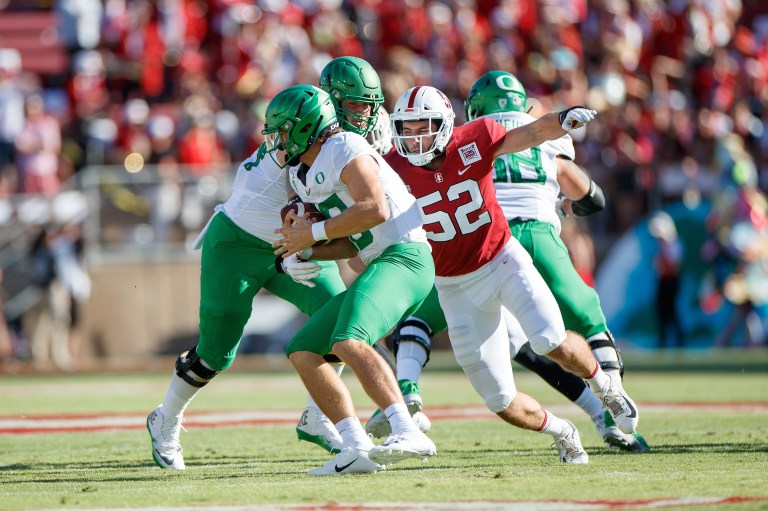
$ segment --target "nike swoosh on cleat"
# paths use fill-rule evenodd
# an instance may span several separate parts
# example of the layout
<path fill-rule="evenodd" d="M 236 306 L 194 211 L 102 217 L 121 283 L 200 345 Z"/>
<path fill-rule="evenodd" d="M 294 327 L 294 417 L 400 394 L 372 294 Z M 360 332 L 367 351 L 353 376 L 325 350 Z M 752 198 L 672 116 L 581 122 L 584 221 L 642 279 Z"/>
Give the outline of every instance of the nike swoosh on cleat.
<path fill-rule="evenodd" d="M 632 403 L 627 402 L 627 404 L 631 410 L 631 413 L 626 417 L 631 419 L 633 418 L 637 418 L 637 412 L 635 408 L 630 404 Z"/>
<path fill-rule="evenodd" d="M 170 466 L 174 465 L 173 464 L 173 460 L 165 457 L 156 450 L 158 449 L 154 449 L 154 453 L 166 464 Z"/>
<path fill-rule="evenodd" d="M 337 465 L 335 465 L 335 470 L 338 474 L 348 468 L 360 458 L 355 458 L 353 461 L 347 464 L 340 467 Z"/>

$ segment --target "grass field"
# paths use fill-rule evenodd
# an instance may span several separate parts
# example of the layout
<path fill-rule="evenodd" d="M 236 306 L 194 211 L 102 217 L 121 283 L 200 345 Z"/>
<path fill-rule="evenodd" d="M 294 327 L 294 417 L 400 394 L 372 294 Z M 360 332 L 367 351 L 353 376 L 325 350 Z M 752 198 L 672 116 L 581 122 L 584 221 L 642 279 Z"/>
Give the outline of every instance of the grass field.
<path fill-rule="evenodd" d="M 105 374 L 0 377 L 0 510 L 105 508 L 202 509 L 401 510 L 405 509 L 544 510 L 645 509 L 768 510 L 768 375 L 763 352 L 739 362 L 716 358 L 692 371 L 672 371 L 674 363 L 662 364 L 657 371 L 639 357 L 634 372 L 630 361 L 625 384 L 641 409 L 640 429 L 654 449 L 648 454 L 628 454 L 605 449 L 587 417 L 531 373 L 518 371 L 517 386 L 578 426 L 591 463 L 585 466 L 560 465 L 548 437 L 510 427 L 486 411 L 460 371 L 427 371 L 422 382 L 426 411 L 434 419 L 431 434 L 439 453 L 426 463 L 410 459 L 378 474 L 315 479 L 305 474 L 330 458 L 314 445 L 296 441 L 294 426 L 306 399 L 298 378 L 290 372 L 264 373 L 229 372 L 220 376 L 196 398 L 188 410 L 187 432 L 181 434 L 188 469 L 184 472 L 163 471 L 153 464 L 144 417 L 162 400 L 168 380 L 168 374 Z M 352 377 L 346 375 L 363 420 L 374 408 Z"/>

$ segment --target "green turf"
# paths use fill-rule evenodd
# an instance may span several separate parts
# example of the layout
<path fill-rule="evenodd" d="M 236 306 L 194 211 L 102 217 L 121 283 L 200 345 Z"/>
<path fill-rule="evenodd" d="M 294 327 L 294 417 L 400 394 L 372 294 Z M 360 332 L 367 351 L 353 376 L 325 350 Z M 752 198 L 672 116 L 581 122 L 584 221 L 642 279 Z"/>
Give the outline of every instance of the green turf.
<path fill-rule="evenodd" d="M 292 426 L 242 427 L 191 430 L 182 434 L 188 471 L 179 472 L 162 471 L 152 463 L 148 434 L 141 428 L 132 431 L 61 434 L 0 435 L 0 510 L 112 507 L 174 506 L 276 503 L 376 502 L 400 501 L 415 502 L 473 500 L 512 501 L 550 499 L 613 500 L 679 497 L 768 497 L 768 412 L 763 408 L 748 413 L 725 410 L 688 412 L 648 411 L 642 414 L 640 429 L 654 448 L 651 454 L 635 455 L 605 450 L 590 423 L 575 407 L 567 415 L 580 429 L 591 463 L 585 467 L 560 465 L 548 436 L 518 430 L 497 420 L 435 421 L 431 434 L 439 453 L 427 463 L 409 460 L 379 474 L 336 478 L 310 478 L 304 473 L 331 459 L 318 448 L 297 440 Z M 149 412 L 164 396 L 168 375 L 92 375 L 88 376 L 20 377 L 0 378 L 0 416 L 49 413 L 108 412 Z M 768 402 L 768 376 L 764 373 L 693 373 L 681 374 L 638 372 L 627 376 L 627 386 L 638 402 Z M 292 374 L 233 374 L 220 375 L 190 406 L 190 411 L 269 408 L 296 410 L 297 419 L 305 398 L 298 379 Z M 428 412 L 429 405 L 482 404 L 460 372 L 427 372 L 422 382 Z M 518 387 L 552 406 L 565 401 L 529 372 L 518 374 Z M 698 507 L 694 509 L 768 509 L 768 501 L 737 505 Z M 346 378 L 360 407 L 371 407 L 352 378 Z"/>

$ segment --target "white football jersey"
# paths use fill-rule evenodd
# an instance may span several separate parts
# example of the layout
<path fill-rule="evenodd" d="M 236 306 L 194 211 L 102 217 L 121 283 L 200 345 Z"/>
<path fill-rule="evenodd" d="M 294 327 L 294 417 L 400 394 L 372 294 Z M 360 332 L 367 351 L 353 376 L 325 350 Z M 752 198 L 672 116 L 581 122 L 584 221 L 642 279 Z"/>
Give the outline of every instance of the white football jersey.
<path fill-rule="evenodd" d="M 348 131 L 334 135 L 326 140 L 312 166 L 307 170 L 303 180 L 300 177 L 300 166 L 289 169 L 290 184 L 296 191 L 302 201 L 313 203 L 327 217 L 334 217 L 355 203 L 340 176 L 346 165 L 354 158 L 361 155 L 369 155 L 377 161 L 379 170 L 378 176 L 387 199 L 390 212 L 390 218 L 370 230 L 349 237 L 350 241 L 355 245 L 363 262 L 367 264 L 381 254 L 386 248 L 397 243 L 418 242 L 427 243 L 426 233 L 423 229 L 420 209 L 400 178 L 395 172 L 369 144 L 362 136 Z"/>
<path fill-rule="evenodd" d="M 286 179 L 286 169 L 281 169 L 273 160 L 267 152 L 266 146 L 263 142 L 258 150 L 240 164 L 232 188 L 232 194 L 221 208 L 234 223 L 247 232 L 270 244 L 277 240 L 280 236 L 273 231 L 283 226 L 279 211 L 288 203 L 288 189 Z"/>
<path fill-rule="evenodd" d="M 556 158 L 560 155 L 572 160 L 576 157 L 572 138 L 567 134 L 560 138 L 520 152 L 499 156 L 494 163 L 494 184 L 496 188 L 498 200 L 508 220 L 518 217 L 537 220 L 553 224 L 559 234 L 561 227 L 560 220 L 554 207 L 561 190 L 557 181 L 557 169 Z M 509 130 L 528 124 L 537 119 L 523 112 L 494 113 L 486 116 L 500 122 Z"/>

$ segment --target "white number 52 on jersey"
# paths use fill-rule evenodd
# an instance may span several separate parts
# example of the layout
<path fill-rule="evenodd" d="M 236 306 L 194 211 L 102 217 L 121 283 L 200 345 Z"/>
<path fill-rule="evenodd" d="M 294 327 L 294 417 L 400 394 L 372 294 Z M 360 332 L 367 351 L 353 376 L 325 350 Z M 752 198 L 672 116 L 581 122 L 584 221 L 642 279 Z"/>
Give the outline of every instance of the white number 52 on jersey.
<path fill-rule="evenodd" d="M 452 202 L 461 199 L 463 194 L 468 194 L 470 201 L 457 207 L 455 211 L 455 226 L 448 212 L 440 210 L 427 214 L 424 211 L 426 207 L 441 202 L 443 198 L 441 192 L 437 191 L 417 199 L 422 215 L 425 228 L 429 224 L 440 224 L 442 232 L 437 233 L 427 229 L 427 237 L 431 240 L 437 242 L 443 242 L 451 240 L 456 237 L 457 232 L 456 225 L 462 235 L 472 233 L 482 226 L 491 222 L 490 212 L 485 211 L 474 221 L 470 221 L 468 216 L 482 207 L 484 201 L 478 183 L 473 180 L 465 180 L 451 186 L 446 192 L 447 200 Z"/>

